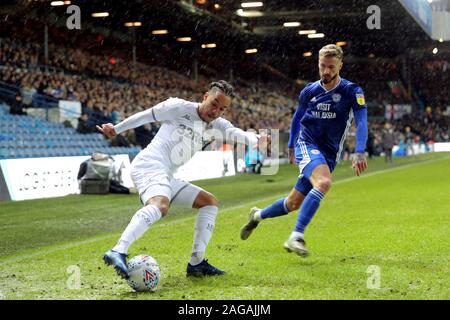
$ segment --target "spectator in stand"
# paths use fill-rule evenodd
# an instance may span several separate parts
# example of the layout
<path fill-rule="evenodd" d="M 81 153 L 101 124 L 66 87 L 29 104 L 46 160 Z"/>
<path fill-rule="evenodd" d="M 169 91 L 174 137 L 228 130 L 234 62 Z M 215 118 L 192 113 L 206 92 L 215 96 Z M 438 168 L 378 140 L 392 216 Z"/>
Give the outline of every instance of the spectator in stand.
<path fill-rule="evenodd" d="M 407 155 L 415 155 L 414 146 L 413 148 L 414 140 L 414 135 L 412 131 L 411 133 L 411 129 L 408 125 L 405 129 L 406 150 Z"/>
<path fill-rule="evenodd" d="M 89 126 L 89 117 L 87 113 L 82 113 L 81 117 L 78 120 L 77 131 L 80 133 L 84 134 L 93 132 L 93 130 L 91 126 Z"/>
<path fill-rule="evenodd" d="M 25 80 L 23 85 L 20 91 L 22 98 L 22 102 L 26 107 L 30 107 L 32 104 L 35 93 L 36 95 L 37 90 L 33 87 L 32 82 L 33 81 L 26 79 L 28 80 Z"/>
<path fill-rule="evenodd" d="M 395 143 L 395 136 L 394 131 L 390 123 L 386 122 L 385 127 L 382 133 L 382 142 L 383 148 L 385 155 L 385 162 L 388 163 L 392 163 L 392 153 L 393 147 Z"/>
<path fill-rule="evenodd" d="M 370 129 L 368 133 L 367 145 L 366 147 L 368 154 L 369 158 L 373 158 L 375 150 L 374 151 L 375 145 L 375 137 L 374 133 L 372 129 Z"/>
<path fill-rule="evenodd" d="M 20 115 L 24 115 L 28 114 L 24 111 L 24 106 L 22 102 L 22 96 L 19 94 L 17 94 L 14 101 L 13 102 L 10 107 L 10 113 L 13 114 Z"/>

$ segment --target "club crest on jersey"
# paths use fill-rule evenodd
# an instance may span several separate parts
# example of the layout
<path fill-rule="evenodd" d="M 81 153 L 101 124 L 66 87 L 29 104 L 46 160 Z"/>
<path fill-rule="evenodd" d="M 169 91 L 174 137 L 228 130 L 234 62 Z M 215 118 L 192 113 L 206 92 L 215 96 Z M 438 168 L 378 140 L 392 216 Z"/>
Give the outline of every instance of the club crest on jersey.
<path fill-rule="evenodd" d="M 333 94 L 332 97 L 333 101 L 336 103 L 340 102 L 342 97 L 341 94 Z"/>
<path fill-rule="evenodd" d="M 364 106 L 365 104 L 365 99 L 364 94 L 356 94 L 357 103 L 361 106 Z"/>
<path fill-rule="evenodd" d="M 320 154 L 320 151 L 316 149 L 312 149 L 314 150 L 311 150 L 311 152 L 313 155 L 317 155 Z"/>

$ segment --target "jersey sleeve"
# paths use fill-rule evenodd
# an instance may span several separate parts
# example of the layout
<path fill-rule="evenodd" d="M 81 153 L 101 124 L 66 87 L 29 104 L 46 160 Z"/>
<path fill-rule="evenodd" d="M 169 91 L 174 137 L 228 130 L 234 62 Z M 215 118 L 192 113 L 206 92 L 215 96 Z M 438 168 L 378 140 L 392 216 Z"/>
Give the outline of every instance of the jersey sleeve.
<path fill-rule="evenodd" d="M 173 120 L 179 116 L 179 112 L 184 107 L 185 100 L 177 98 L 170 98 L 165 101 L 156 105 L 152 109 L 152 114 L 154 121 L 159 122 L 168 121 Z"/>
<path fill-rule="evenodd" d="M 349 94 L 352 102 L 352 107 L 354 112 L 355 111 L 362 108 L 367 108 L 365 98 L 364 92 L 363 92 L 362 88 L 356 85 L 351 85 L 353 86 L 350 86 Z"/>
<path fill-rule="evenodd" d="M 350 92 L 350 96 L 352 103 L 352 109 L 354 114 L 356 127 L 356 153 L 363 153 L 365 152 L 368 135 L 367 112 L 367 105 L 366 105 L 364 93 L 361 87 L 355 85 L 351 87 Z"/>
<path fill-rule="evenodd" d="M 241 129 L 234 126 L 227 120 L 222 118 L 218 118 L 215 122 L 213 127 L 221 132 L 225 140 L 235 140 L 244 142 L 251 147 L 258 143 L 259 140 L 256 134 L 251 132 L 246 132 Z"/>
<path fill-rule="evenodd" d="M 288 144 L 288 149 L 293 149 L 298 138 L 300 131 L 300 124 L 301 120 L 306 112 L 307 108 L 307 88 L 306 88 L 301 91 L 301 92 L 299 96 L 297 108 L 295 112 L 291 123 L 290 136 Z"/>
<path fill-rule="evenodd" d="M 175 98 L 171 98 L 162 102 L 161 102 L 153 107 L 143 111 L 135 114 L 129 117 L 113 127 L 118 135 L 119 134 L 130 129 L 136 128 L 141 126 L 147 123 L 158 122 L 162 122 L 171 120 L 175 119 L 178 115 L 183 100 Z"/>

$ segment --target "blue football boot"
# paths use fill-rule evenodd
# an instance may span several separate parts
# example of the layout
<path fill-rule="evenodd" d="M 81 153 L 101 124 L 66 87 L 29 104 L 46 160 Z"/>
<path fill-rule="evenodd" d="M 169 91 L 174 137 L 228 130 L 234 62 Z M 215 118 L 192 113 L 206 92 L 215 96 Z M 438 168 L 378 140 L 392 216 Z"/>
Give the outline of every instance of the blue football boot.
<path fill-rule="evenodd" d="M 187 276 L 201 277 L 206 276 L 210 276 L 221 275 L 225 274 L 225 272 L 211 265 L 207 262 L 209 260 L 204 259 L 200 264 L 193 266 L 189 263 L 188 262 L 187 269 Z"/>
<path fill-rule="evenodd" d="M 125 279 L 129 278 L 128 274 L 128 270 L 127 266 L 126 259 L 128 255 L 124 254 L 111 250 L 110 250 L 104 254 L 103 258 L 104 262 L 108 265 L 113 265 L 118 275 Z"/>

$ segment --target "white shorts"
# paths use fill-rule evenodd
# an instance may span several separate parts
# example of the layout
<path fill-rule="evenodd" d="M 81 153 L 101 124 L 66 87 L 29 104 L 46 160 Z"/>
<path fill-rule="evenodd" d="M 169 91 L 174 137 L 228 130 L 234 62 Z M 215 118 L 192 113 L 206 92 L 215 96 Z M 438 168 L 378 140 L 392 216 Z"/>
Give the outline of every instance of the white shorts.
<path fill-rule="evenodd" d="M 188 182 L 173 178 L 171 174 L 168 173 L 167 169 L 154 166 L 150 166 L 145 168 L 141 167 L 131 167 L 131 177 L 139 193 L 142 204 L 146 204 L 148 200 L 156 196 L 163 196 L 168 198 L 171 204 L 183 206 L 191 208 L 198 195 L 203 189 Z"/>

